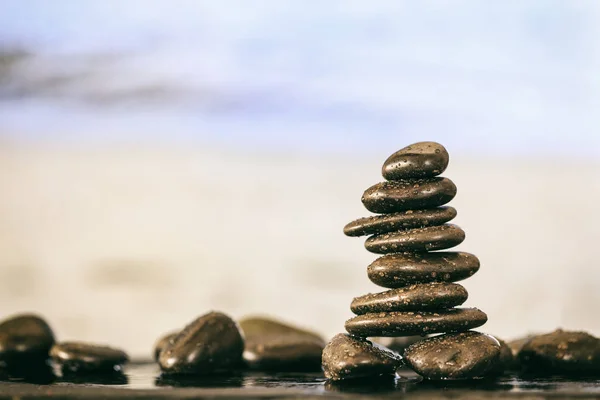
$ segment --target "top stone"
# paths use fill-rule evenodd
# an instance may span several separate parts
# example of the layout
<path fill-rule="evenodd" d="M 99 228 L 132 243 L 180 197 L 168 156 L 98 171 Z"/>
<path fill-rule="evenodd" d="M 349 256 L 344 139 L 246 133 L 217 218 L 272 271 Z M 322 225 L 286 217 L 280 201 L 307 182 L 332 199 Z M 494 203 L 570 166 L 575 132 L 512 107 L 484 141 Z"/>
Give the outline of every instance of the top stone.
<path fill-rule="evenodd" d="M 449 155 L 447 151 L 441 144 L 434 142 L 419 142 L 403 148 L 390 156 L 385 162 L 382 168 L 382 174 L 385 179 L 390 180 L 399 180 L 411 178 L 425 178 L 437 176 L 445 170 L 449 162 Z"/>

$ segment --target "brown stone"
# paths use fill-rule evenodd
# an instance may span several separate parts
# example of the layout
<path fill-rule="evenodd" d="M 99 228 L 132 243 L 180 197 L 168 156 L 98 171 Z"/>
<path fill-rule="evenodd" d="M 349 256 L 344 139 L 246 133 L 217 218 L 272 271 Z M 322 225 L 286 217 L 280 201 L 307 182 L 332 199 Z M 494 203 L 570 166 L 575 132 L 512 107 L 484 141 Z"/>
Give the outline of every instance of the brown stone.
<path fill-rule="evenodd" d="M 453 309 L 434 311 L 411 311 L 370 313 L 357 316 L 346 321 L 345 327 L 349 334 L 363 337 L 378 336 L 409 336 L 413 335 L 449 332 L 459 332 L 482 326 L 487 320 L 486 314 L 475 308 L 453 308 Z"/>
<path fill-rule="evenodd" d="M 410 178 L 419 178 L 432 177 L 441 174 L 446 168 L 449 162 L 449 155 L 446 149 L 441 144 L 434 142 L 418 142 L 405 147 L 391 155 L 385 162 L 382 168 L 382 174 L 385 179 L 392 180 L 396 180 Z"/>
<path fill-rule="evenodd" d="M 365 191 L 362 197 L 362 201 L 364 205 L 369 211 L 382 214 L 391 213 L 407 210 L 437 207 L 445 204 L 452 200 L 456 194 L 456 187 L 452 181 L 447 178 L 435 177 L 435 178 L 377 183 Z"/>
<path fill-rule="evenodd" d="M 463 242 L 465 238 L 465 233 L 461 228 L 453 224 L 445 224 L 445 225 L 414 229 L 383 234 L 369 237 L 365 243 L 365 248 L 369 251 L 374 253 L 383 254 L 403 252 L 419 252 L 446 249 L 453 247 Z"/>
<path fill-rule="evenodd" d="M 358 315 L 369 313 L 387 311 L 405 311 L 428 310 L 436 310 L 449 308 L 460 305 L 466 301 L 468 294 L 464 287 L 458 284 L 452 283 L 438 283 L 434 283 L 416 284 L 401 288 L 393 289 L 383 292 L 373 294 L 369 294 L 354 298 L 351 304 L 351 311 Z"/>
<path fill-rule="evenodd" d="M 470 277 L 479 270 L 480 263 L 475 255 L 464 252 L 436 252 L 432 253 L 399 253 L 386 255 L 377 259 L 367 267 L 368 278 L 375 284 L 388 288 L 397 288 L 417 283 L 438 282 L 456 282 Z"/>

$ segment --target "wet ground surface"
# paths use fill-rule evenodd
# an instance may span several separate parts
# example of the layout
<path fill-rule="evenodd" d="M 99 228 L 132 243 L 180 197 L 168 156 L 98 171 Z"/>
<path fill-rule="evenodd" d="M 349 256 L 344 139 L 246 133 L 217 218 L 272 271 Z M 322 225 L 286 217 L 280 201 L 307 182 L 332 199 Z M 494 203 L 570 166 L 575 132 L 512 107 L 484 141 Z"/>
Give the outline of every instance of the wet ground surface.
<path fill-rule="evenodd" d="M 183 377 L 163 376 L 154 363 L 133 363 L 126 367 L 124 373 L 99 376 L 55 378 L 49 371 L 39 371 L 27 378 L 5 378 L 0 384 L 0 398 L 201 398 L 227 397 L 250 398 L 336 397 L 343 398 L 361 397 L 378 398 L 398 397 L 405 398 L 477 399 L 482 398 L 524 398 L 528 399 L 559 398 L 600 398 L 600 377 L 588 378 L 525 378 L 512 375 L 491 380 L 431 382 L 423 381 L 411 372 L 403 372 L 395 379 L 372 379 L 334 384 L 326 381 L 321 373 L 263 372 L 241 372 L 236 374 L 205 377 Z"/>

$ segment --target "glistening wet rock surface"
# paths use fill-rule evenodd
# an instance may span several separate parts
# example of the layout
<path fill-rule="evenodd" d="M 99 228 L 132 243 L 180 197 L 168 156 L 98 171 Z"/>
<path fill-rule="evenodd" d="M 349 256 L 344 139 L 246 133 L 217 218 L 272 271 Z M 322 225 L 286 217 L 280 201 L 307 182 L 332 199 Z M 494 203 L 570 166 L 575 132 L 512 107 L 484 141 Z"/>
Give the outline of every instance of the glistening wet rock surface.
<path fill-rule="evenodd" d="M 324 349 L 322 357 L 322 364 L 325 377 L 334 381 L 346 379 L 352 379 L 388 375 L 391 379 L 401 362 L 401 358 L 398 354 L 394 353 L 363 338 L 354 337 L 350 335 L 340 333 L 331 340 Z"/>
<path fill-rule="evenodd" d="M 416 343 L 407 348 L 404 353 L 404 358 L 409 367 L 427 379 L 469 379 L 484 376 L 492 371 L 500 361 L 500 344 L 493 336 L 471 331 L 466 332 L 446 334 L 430 338 Z"/>
<path fill-rule="evenodd" d="M 167 344 L 159 356 L 159 365 L 164 372 L 170 374 L 210 374 L 225 371 L 229 371 L 240 367 L 242 363 L 242 356 L 244 349 L 244 340 L 237 324 L 228 316 L 219 312 L 211 312 L 196 319 L 186 326 L 172 341 Z"/>

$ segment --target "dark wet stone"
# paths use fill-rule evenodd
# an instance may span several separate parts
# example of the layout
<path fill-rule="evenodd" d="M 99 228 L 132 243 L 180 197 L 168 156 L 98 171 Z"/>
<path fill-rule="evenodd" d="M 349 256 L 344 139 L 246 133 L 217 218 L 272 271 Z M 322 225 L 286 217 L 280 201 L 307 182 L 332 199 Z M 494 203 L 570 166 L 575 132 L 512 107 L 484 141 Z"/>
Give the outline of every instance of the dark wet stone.
<path fill-rule="evenodd" d="M 377 183 L 365 191 L 361 199 L 365 207 L 370 211 L 375 213 L 384 214 L 407 210 L 418 209 L 431 208 L 443 205 L 452 200 L 456 194 L 456 187 L 452 181 L 447 178 L 438 177 L 427 179 Z"/>
<path fill-rule="evenodd" d="M 393 289 L 383 292 L 373 294 L 369 294 L 354 298 L 351 304 L 351 311 L 358 315 L 369 313 L 387 311 L 404 311 L 427 310 L 436 310 L 449 308 L 460 305 L 466 301 L 468 294 L 465 288 L 458 283 L 433 283 L 417 284 L 401 288 Z"/>
<path fill-rule="evenodd" d="M 18 364 L 25 364 L 43 362 L 48 358 L 49 352 L 55 341 L 53 332 L 47 323 L 39 316 L 32 314 L 20 314 L 6 319 L 0 323 L 0 365 L 12 367 Z"/>
<path fill-rule="evenodd" d="M 401 362 L 401 357 L 397 354 L 388 350 L 365 339 L 339 333 L 326 346 L 322 355 L 322 365 L 326 378 L 335 381 L 346 379 L 372 377 L 387 375 L 394 375 L 395 371 L 399 366 Z"/>
<path fill-rule="evenodd" d="M 433 312 L 421 311 L 389 312 L 372 313 L 356 316 L 346 321 L 345 328 L 350 334 L 363 337 L 376 336 L 406 336 L 435 333 L 464 331 L 484 325 L 487 320 L 486 314 L 475 308 L 456 308 L 454 309 L 442 310 Z"/>
<path fill-rule="evenodd" d="M 367 239 L 365 243 L 365 248 L 369 251 L 375 253 L 382 254 L 404 252 L 414 252 L 438 250 L 451 248 L 463 242 L 465 238 L 465 233 L 461 228 L 453 224 L 445 224 L 445 225 L 399 231 L 395 232 L 372 236 Z"/>
<path fill-rule="evenodd" d="M 403 354 L 404 350 L 411 345 L 427 338 L 429 336 L 415 335 L 416 336 L 393 337 L 373 337 L 367 338 L 374 343 L 381 345 L 399 354 Z"/>
<path fill-rule="evenodd" d="M 480 263 L 477 257 L 472 254 L 463 252 L 436 252 L 434 253 L 418 253 L 414 254 L 408 253 L 389 254 L 379 258 L 369 265 L 367 269 L 369 279 L 377 285 L 388 288 L 397 288 L 417 283 L 438 282 L 453 282 L 465 279 L 479 271 Z"/>
<path fill-rule="evenodd" d="M 301 329 L 269 318 L 259 317 L 241 319 L 240 326 L 245 336 L 245 349 L 243 355 L 246 364 L 254 369 L 275 370 L 299 370 L 303 371 L 320 370 L 322 352 L 326 343 L 322 337 L 316 333 Z"/>
<path fill-rule="evenodd" d="M 410 178 L 423 178 L 436 176 L 442 173 L 446 169 L 449 162 L 449 155 L 445 148 L 441 144 L 434 142 L 419 142 L 403 148 L 391 155 L 385 162 L 382 168 L 382 174 L 385 179 L 392 180 L 396 180 Z"/>
<path fill-rule="evenodd" d="M 457 214 L 456 210 L 452 207 L 446 206 L 436 208 L 412 210 L 403 211 L 390 214 L 378 215 L 358 219 L 348 224 L 344 227 L 344 233 L 348 236 L 358 236 L 379 234 L 398 231 L 399 230 L 441 225 L 453 219 Z"/>
<path fill-rule="evenodd" d="M 157 340 L 154 346 L 154 353 L 153 353 L 155 361 L 158 361 L 160 353 L 167 345 L 170 342 L 177 336 L 178 332 L 173 332 L 163 336 Z"/>
<path fill-rule="evenodd" d="M 600 339 L 585 332 L 565 331 L 559 329 L 551 333 L 537 336 L 531 339 L 524 345 L 519 353 L 519 360 L 522 368 L 527 372 L 534 373 L 538 376 L 546 376 L 556 374 L 597 375 L 600 371 Z"/>
<path fill-rule="evenodd" d="M 183 374 L 187 373 L 202 374 L 209 374 L 237 367 L 242 363 L 242 354 L 244 350 L 244 340 L 237 324 L 225 314 L 217 312 L 211 312 L 198 318 L 185 327 L 163 350 L 159 356 L 159 364 L 163 372 L 173 374 Z"/>
<path fill-rule="evenodd" d="M 85 373 L 108 372 L 119 371 L 128 360 L 127 354 L 122 350 L 106 346 L 79 342 L 62 342 L 54 345 L 50 351 L 50 355 L 52 359 L 64 372 Z"/>
<path fill-rule="evenodd" d="M 470 379 L 484 376 L 492 371 L 499 361 L 500 353 L 500 345 L 494 337 L 478 332 L 470 331 L 468 332 L 446 334 L 426 339 L 407 348 L 404 353 L 404 359 L 408 366 L 426 379 Z"/>

